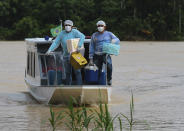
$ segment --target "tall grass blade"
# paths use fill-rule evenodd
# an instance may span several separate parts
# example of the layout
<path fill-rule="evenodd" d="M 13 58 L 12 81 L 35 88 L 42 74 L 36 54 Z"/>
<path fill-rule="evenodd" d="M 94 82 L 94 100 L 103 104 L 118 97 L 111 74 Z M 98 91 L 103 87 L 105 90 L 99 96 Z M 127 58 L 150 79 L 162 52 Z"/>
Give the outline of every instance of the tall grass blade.
<path fill-rule="evenodd" d="M 56 126 L 55 123 L 55 114 L 51 106 L 50 108 L 50 112 L 51 118 L 49 118 L 49 121 L 52 127 L 53 131 L 55 131 Z"/>
<path fill-rule="evenodd" d="M 120 127 L 120 131 L 122 131 L 122 121 L 120 117 L 118 117 Z"/>
<path fill-rule="evenodd" d="M 55 113 L 52 108 L 51 106 L 50 108 L 50 112 L 51 118 L 49 118 L 49 121 L 52 127 L 53 131 L 55 131 L 57 125 L 60 124 L 61 124 L 61 120 L 65 117 L 61 114 L 64 113 L 62 111 L 56 114 Z"/>
<path fill-rule="evenodd" d="M 134 98 L 132 90 L 131 92 L 131 101 L 133 112 L 134 110 Z"/>

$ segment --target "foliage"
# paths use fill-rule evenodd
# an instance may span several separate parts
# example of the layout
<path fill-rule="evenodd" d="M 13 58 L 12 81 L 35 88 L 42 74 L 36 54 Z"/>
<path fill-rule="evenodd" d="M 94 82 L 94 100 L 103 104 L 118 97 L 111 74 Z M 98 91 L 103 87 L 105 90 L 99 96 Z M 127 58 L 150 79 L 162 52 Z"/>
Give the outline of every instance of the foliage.
<path fill-rule="evenodd" d="M 88 108 L 84 105 L 78 107 L 77 100 L 73 98 L 69 101 L 67 111 L 62 111 L 58 113 L 55 113 L 52 108 L 51 106 L 50 109 L 51 118 L 49 118 L 50 125 L 52 126 L 53 131 L 55 131 L 60 122 L 60 127 L 64 128 L 63 127 L 65 124 L 69 130 L 70 129 L 72 131 L 90 131 L 88 130 L 97 131 L 115 131 L 115 127 L 114 126 L 115 120 L 119 121 L 119 127 L 120 131 L 121 131 L 124 129 L 131 131 L 133 130 L 133 126 L 137 123 L 136 122 L 134 119 L 134 101 L 133 92 L 132 94 L 130 104 L 130 116 L 127 116 L 122 113 L 118 113 L 115 117 L 111 115 L 107 104 L 104 104 L 100 103 L 97 108 L 98 109 L 92 109 Z M 127 123 L 126 122 L 128 123 L 128 128 L 124 128 L 127 126 L 123 125 Z M 67 120 L 63 120 L 64 116 L 66 119 Z M 61 124 L 66 123 L 63 125 Z M 75 108 L 74 106 L 75 104 Z"/>
<path fill-rule="evenodd" d="M 62 115 L 63 112 L 55 113 L 52 108 L 51 106 L 50 108 L 50 112 L 51 118 L 49 118 L 49 121 L 52 127 L 53 131 L 55 131 L 58 124 L 61 124 L 61 122 L 64 117 L 63 113 Z"/>
<path fill-rule="evenodd" d="M 101 19 L 107 23 L 107 29 L 112 32 L 116 35 L 122 40 L 182 40 L 184 31 L 182 28 L 183 26 L 184 15 L 183 4 L 184 4 L 182 0 L 163 0 L 165 1 L 157 0 L 153 1 L 149 0 L 95 0 L 51 0 L 53 1 L 45 0 L 28 0 L 24 1 L 20 0 L 0 0 L 0 40 L 22 40 L 26 37 L 43 37 L 46 35 L 50 35 L 50 28 L 55 27 L 59 25 L 61 19 L 63 20 L 70 19 L 74 21 L 74 25 L 82 32 L 86 35 L 92 35 L 92 33 L 96 31 L 96 22 Z"/>
<path fill-rule="evenodd" d="M 134 115 L 133 116 L 134 112 L 134 103 L 133 92 L 132 95 L 130 103 L 130 118 L 127 116 L 121 113 L 120 114 L 121 117 L 117 117 L 119 118 L 118 119 L 120 124 L 120 129 L 122 130 L 123 129 L 122 125 L 122 121 L 121 118 L 122 117 L 125 118 L 127 121 L 129 125 L 129 131 L 132 131 L 133 127 L 134 124 L 135 126 L 135 122 L 133 117 Z"/>
<path fill-rule="evenodd" d="M 95 130 L 109 131 L 113 131 L 114 129 L 113 123 L 115 119 L 117 116 L 113 117 L 111 116 L 108 108 L 107 104 L 99 104 L 99 109 L 100 109 L 99 113 L 96 109 L 95 111 L 96 115 L 95 120 Z M 105 106 L 104 108 L 102 107 Z"/>

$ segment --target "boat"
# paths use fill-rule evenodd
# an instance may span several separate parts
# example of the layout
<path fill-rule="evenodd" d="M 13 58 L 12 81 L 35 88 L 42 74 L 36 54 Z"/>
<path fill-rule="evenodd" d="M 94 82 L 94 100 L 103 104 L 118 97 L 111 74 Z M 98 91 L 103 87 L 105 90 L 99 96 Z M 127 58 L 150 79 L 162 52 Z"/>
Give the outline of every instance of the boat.
<path fill-rule="evenodd" d="M 55 105 L 62 104 L 67 104 L 70 100 L 74 98 L 77 102 L 79 104 L 89 104 L 108 103 L 110 100 L 110 92 L 111 86 L 107 85 L 90 85 L 85 83 L 82 85 L 75 85 L 75 78 L 73 78 L 72 85 L 65 85 L 64 82 L 65 77 L 66 79 L 63 63 L 62 51 L 62 47 L 60 46 L 50 55 L 46 55 L 46 52 L 52 43 L 54 41 L 50 38 L 47 40 L 43 38 L 27 38 L 25 39 L 26 47 L 26 51 L 27 57 L 25 73 L 25 82 L 31 95 L 40 103 L 45 104 L 51 104 Z M 90 39 L 85 39 L 84 44 L 84 57 L 89 61 L 88 57 L 89 51 L 89 47 Z M 81 73 L 82 75 L 83 80 L 85 76 L 84 72 L 84 69 L 82 69 Z M 51 65 L 48 64 L 51 63 L 55 63 Z M 48 62 L 51 60 L 53 62 Z"/>

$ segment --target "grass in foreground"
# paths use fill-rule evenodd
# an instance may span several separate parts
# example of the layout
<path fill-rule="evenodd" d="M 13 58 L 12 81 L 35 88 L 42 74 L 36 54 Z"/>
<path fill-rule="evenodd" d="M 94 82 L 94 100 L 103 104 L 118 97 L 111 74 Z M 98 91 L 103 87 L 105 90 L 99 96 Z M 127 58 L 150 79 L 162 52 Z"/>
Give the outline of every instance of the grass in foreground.
<path fill-rule="evenodd" d="M 120 131 L 123 131 L 123 129 L 126 129 L 122 126 L 126 123 L 123 123 L 124 118 L 128 123 L 129 125 L 127 130 L 132 131 L 133 126 L 135 123 L 133 115 L 134 115 L 134 103 L 133 92 L 132 94 L 130 104 L 130 115 L 129 117 L 121 113 L 119 113 L 115 116 L 114 117 L 110 115 L 109 109 L 107 104 L 103 104 L 101 103 L 99 104 L 97 109 L 89 109 L 84 105 L 80 107 L 75 107 L 73 106 L 77 104 L 76 101 L 73 99 L 72 98 L 68 105 L 68 110 L 64 112 L 60 112 L 56 113 L 53 111 L 52 107 L 50 107 L 50 114 L 51 118 L 49 118 L 49 121 L 53 131 L 55 131 L 58 125 L 62 126 L 61 125 L 65 123 L 62 123 L 62 121 L 65 116 L 66 120 L 65 122 L 67 127 L 72 131 L 114 131 L 114 121 L 117 120 L 118 120 L 119 124 L 119 127 Z"/>

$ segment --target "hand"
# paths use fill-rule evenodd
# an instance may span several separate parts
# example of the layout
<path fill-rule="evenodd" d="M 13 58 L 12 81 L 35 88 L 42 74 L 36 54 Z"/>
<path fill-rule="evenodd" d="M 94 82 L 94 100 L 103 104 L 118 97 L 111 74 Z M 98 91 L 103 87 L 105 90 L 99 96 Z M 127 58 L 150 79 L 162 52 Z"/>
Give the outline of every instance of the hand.
<path fill-rule="evenodd" d="M 79 53 L 80 53 L 80 48 L 77 48 L 76 52 Z"/>
<path fill-rule="evenodd" d="M 52 53 L 49 49 L 46 53 L 46 55 L 51 55 Z"/>
<path fill-rule="evenodd" d="M 94 59 L 90 59 L 89 64 L 89 66 L 93 66 L 94 65 L 93 60 Z"/>
<path fill-rule="evenodd" d="M 54 37 L 50 40 L 53 40 L 57 37 Z"/>

